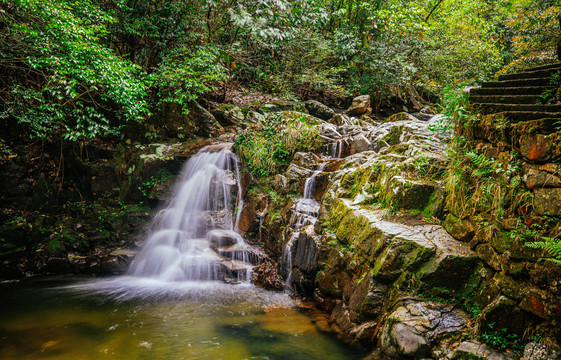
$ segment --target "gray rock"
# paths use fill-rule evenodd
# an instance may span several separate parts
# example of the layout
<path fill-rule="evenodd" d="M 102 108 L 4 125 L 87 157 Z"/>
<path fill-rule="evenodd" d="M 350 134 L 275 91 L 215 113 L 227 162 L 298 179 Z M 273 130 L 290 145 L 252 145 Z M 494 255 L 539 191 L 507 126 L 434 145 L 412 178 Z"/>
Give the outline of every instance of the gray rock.
<path fill-rule="evenodd" d="M 366 151 L 370 149 L 371 145 L 371 143 L 364 135 L 360 134 L 352 139 L 350 145 L 350 150 L 351 154 L 354 154 Z"/>
<path fill-rule="evenodd" d="M 561 354 L 556 351 L 536 342 L 531 342 L 526 345 L 524 352 L 524 360 L 557 360 L 561 359 Z"/>
<path fill-rule="evenodd" d="M 448 305 L 438 304 L 430 302 L 424 303 L 413 302 L 400 307 L 390 315 L 383 327 L 379 342 L 380 347 L 383 353 L 390 356 L 397 357 L 412 357 L 417 358 L 430 357 L 431 353 L 430 344 L 431 339 L 441 334 L 456 332 L 462 330 L 467 326 L 469 317 L 463 312 Z"/>
<path fill-rule="evenodd" d="M 477 341 L 468 341 L 460 344 L 457 349 L 446 357 L 447 360 L 514 360 L 518 358 L 512 354 L 506 354 L 500 353 L 492 349 L 486 345 Z"/>
<path fill-rule="evenodd" d="M 311 115 L 321 119 L 324 120 L 328 120 L 334 116 L 335 116 L 335 114 L 334 110 L 333 110 L 327 106 L 317 101 L 313 100 L 310 100 L 305 102 L 305 106 L 308 111 Z"/>

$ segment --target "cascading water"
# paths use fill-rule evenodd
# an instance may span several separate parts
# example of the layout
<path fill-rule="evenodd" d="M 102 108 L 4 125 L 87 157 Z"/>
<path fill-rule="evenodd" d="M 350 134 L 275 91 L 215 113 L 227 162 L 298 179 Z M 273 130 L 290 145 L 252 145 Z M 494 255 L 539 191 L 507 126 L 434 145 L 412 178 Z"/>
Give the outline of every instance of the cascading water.
<path fill-rule="evenodd" d="M 289 240 L 286 244 L 282 254 L 281 262 L 286 270 L 286 281 L 287 287 L 291 287 L 292 277 L 292 249 L 300 231 L 306 226 L 314 224 L 317 220 L 320 203 L 314 199 L 315 178 L 324 170 L 326 163 L 321 163 L 310 177 L 306 179 L 304 188 L 303 197 L 296 202 L 291 218 L 290 227 L 291 234 Z"/>
<path fill-rule="evenodd" d="M 164 281 L 200 281 L 233 278 L 243 281 L 248 281 L 251 269 L 248 251 L 249 247 L 236 231 L 242 207 L 240 178 L 237 157 L 231 150 L 231 143 L 205 147 L 186 163 L 182 172 L 181 179 L 169 204 L 157 214 L 145 243 L 131 264 L 128 274 L 135 277 L 152 278 Z"/>

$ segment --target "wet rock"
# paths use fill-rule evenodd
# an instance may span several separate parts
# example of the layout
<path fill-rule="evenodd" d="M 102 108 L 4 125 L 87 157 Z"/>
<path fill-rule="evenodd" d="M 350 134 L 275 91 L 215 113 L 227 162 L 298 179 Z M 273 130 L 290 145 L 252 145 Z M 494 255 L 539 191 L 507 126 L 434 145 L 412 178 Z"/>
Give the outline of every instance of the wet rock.
<path fill-rule="evenodd" d="M 248 269 L 248 265 L 240 261 L 226 259 L 218 262 L 218 269 L 219 273 L 218 278 L 221 279 L 227 278 L 235 281 L 246 278 Z"/>
<path fill-rule="evenodd" d="M 328 138 L 332 140 L 336 140 L 341 138 L 343 136 L 337 131 L 337 127 L 336 124 L 328 122 L 319 125 L 318 128 L 319 135 L 324 138 Z"/>
<path fill-rule="evenodd" d="M 392 127 L 388 133 L 382 138 L 382 140 L 391 146 L 392 145 L 396 145 L 404 141 L 405 139 L 405 128 L 402 124 L 401 126 L 396 126 Z"/>
<path fill-rule="evenodd" d="M 371 143 L 364 135 L 360 134 L 352 139 L 351 141 L 350 148 L 350 154 L 354 154 L 366 151 L 370 149 L 371 145 Z"/>
<path fill-rule="evenodd" d="M 500 271 L 502 268 L 502 264 L 500 256 L 496 253 L 492 246 L 486 243 L 477 246 L 476 251 L 480 259 L 481 259 L 488 265 L 496 271 Z"/>
<path fill-rule="evenodd" d="M 368 115 L 373 111 L 370 107 L 370 96 L 368 95 L 363 95 L 354 98 L 351 106 L 347 109 L 346 113 L 350 116 L 357 116 L 365 114 Z"/>
<path fill-rule="evenodd" d="M 288 179 L 284 175 L 278 174 L 274 177 L 273 183 L 276 189 L 286 189 L 288 186 Z"/>
<path fill-rule="evenodd" d="M 537 215 L 558 215 L 561 211 L 561 188 L 540 188 L 535 190 L 534 191 L 534 213 Z"/>
<path fill-rule="evenodd" d="M 237 233 L 233 231 L 225 230 L 212 230 L 207 236 L 212 246 L 218 247 L 227 246 L 231 246 L 237 244 L 241 240 L 241 236 Z"/>
<path fill-rule="evenodd" d="M 334 116 L 335 116 L 335 114 L 334 110 L 333 110 L 327 106 L 317 101 L 313 100 L 309 100 L 304 103 L 304 104 L 310 115 L 314 116 L 323 120 L 328 120 Z"/>
<path fill-rule="evenodd" d="M 295 164 L 290 164 L 290 165 L 286 172 L 286 176 L 289 180 L 289 182 L 294 182 L 298 184 L 304 184 L 305 180 L 311 175 L 312 171 L 312 170 L 301 167 Z"/>
<path fill-rule="evenodd" d="M 132 260 L 132 258 L 121 256 L 107 256 L 99 261 L 97 265 L 94 270 L 94 273 L 115 275 L 122 274 L 126 272 L 130 263 Z"/>
<path fill-rule="evenodd" d="M 264 118 L 265 117 L 261 114 L 257 112 L 253 111 L 249 111 L 245 116 L 244 120 L 247 122 L 254 123 L 256 123 L 262 121 Z"/>
<path fill-rule="evenodd" d="M 451 235 L 456 239 L 463 242 L 468 242 L 472 240 L 475 234 L 475 227 L 472 222 L 467 219 L 460 219 L 452 214 L 448 214 L 443 224 L 444 227 L 448 232 Z"/>
<path fill-rule="evenodd" d="M 382 313 L 384 303 L 390 287 L 373 280 L 367 274 L 363 274 L 356 282 L 357 283 L 354 287 L 348 300 L 348 305 L 352 315 L 352 320 L 361 323 L 369 320 L 378 318 Z"/>
<path fill-rule="evenodd" d="M 405 112 L 401 112 L 390 116 L 391 117 L 386 118 L 385 122 L 389 122 L 406 121 L 418 121 L 418 119 L 414 116 Z M 433 117 L 431 116 L 426 120 L 431 120 L 429 119 Z"/>
<path fill-rule="evenodd" d="M 446 357 L 446 360 L 517 360 L 517 357 L 513 354 L 506 354 L 500 353 L 492 349 L 486 345 L 481 343 L 477 341 L 468 341 L 460 344 L 457 349 Z"/>
<path fill-rule="evenodd" d="M 525 346 L 524 353 L 524 360 L 561 360 L 561 353 L 550 348 L 546 346 L 536 342 L 530 342 Z"/>
<path fill-rule="evenodd" d="M 220 124 L 225 127 L 230 126 L 241 126 L 244 119 L 244 114 L 238 106 L 227 110 L 221 109 L 214 110 L 212 113 Z"/>
<path fill-rule="evenodd" d="M 314 276 L 317 268 L 317 259 L 320 243 L 321 245 L 320 238 L 313 230 L 313 226 L 308 226 L 301 231 L 293 245 L 293 255 L 292 265 L 300 270 L 308 276 Z"/>
<path fill-rule="evenodd" d="M 255 208 L 251 202 L 244 202 L 240 219 L 238 226 L 238 231 L 242 236 L 246 234 L 253 229 L 254 229 L 257 224 L 257 216 Z"/>
<path fill-rule="evenodd" d="M 459 309 L 455 309 L 451 306 L 429 302 L 423 303 L 412 302 L 412 303 L 400 307 L 389 316 L 384 325 L 379 340 L 379 345 L 383 353 L 389 356 L 396 357 L 405 357 L 422 358 L 431 356 L 430 341 L 440 335 L 462 331 L 467 325 L 470 317 Z"/>
<path fill-rule="evenodd" d="M 278 273 L 276 265 L 271 262 L 266 262 L 253 268 L 252 275 L 252 282 L 256 285 L 269 290 L 273 290 L 280 291 L 284 290 L 285 284 L 284 282 Z"/>
<path fill-rule="evenodd" d="M 420 112 L 416 113 L 410 114 L 419 120 L 424 121 L 429 121 L 434 117 L 435 113 L 436 112 L 434 112 L 430 114 L 422 112 Z"/>
<path fill-rule="evenodd" d="M 30 196 L 32 192 L 32 184 L 31 180 L 27 178 L 27 170 L 23 167 L 6 160 L 0 167 L 0 181 L 3 185 L 2 186 L 1 193 L 3 197 L 12 198 L 21 198 Z"/>
<path fill-rule="evenodd" d="M 319 162 L 321 162 L 321 160 L 319 156 L 315 154 L 310 152 L 306 153 L 301 152 L 297 152 L 294 156 L 292 163 L 297 165 L 300 167 L 310 169 L 314 169 Z"/>

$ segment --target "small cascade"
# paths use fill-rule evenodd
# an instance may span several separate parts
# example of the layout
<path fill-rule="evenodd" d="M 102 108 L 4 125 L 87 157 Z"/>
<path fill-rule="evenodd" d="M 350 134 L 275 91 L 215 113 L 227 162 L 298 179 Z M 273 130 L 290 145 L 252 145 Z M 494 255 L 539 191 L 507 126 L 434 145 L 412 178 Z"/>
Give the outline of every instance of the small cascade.
<path fill-rule="evenodd" d="M 304 188 L 303 197 L 296 201 L 292 209 L 289 225 L 287 229 L 287 233 L 290 233 L 290 237 L 283 251 L 281 262 L 286 272 L 286 284 L 287 288 L 291 288 L 292 278 L 292 266 L 293 246 L 298 237 L 301 230 L 306 226 L 315 224 L 319 214 L 320 203 L 313 198 L 316 178 L 324 169 L 327 163 L 321 163 L 308 179 L 306 179 Z"/>
<path fill-rule="evenodd" d="M 325 167 L 325 163 L 323 163 L 319 165 L 317 170 L 313 172 L 313 174 L 306 180 L 303 195 L 303 199 L 313 199 L 313 191 L 317 175 L 321 173 Z"/>
<path fill-rule="evenodd" d="M 327 156 L 333 159 L 340 159 L 342 155 L 343 147 L 345 143 L 345 140 L 341 139 L 328 145 L 327 146 Z"/>
<path fill-rule="evenodd" d="M 152 223 L 152 228 L 141 250 L 132 262 L 128 272 L 130 276 L 156 279 L 164 281 L 198 281 L 223 280 L 248 282 L 251 274 L 251 263 L 257 263 L 260 258 L 236 231 L 240 218 L 243 205 L 238 160 L 236 156 L 231 150 L 231 144 L 219 144 L 205 147 L 185 164 L 180 181 L 169 204 L 157 214 Z"/>

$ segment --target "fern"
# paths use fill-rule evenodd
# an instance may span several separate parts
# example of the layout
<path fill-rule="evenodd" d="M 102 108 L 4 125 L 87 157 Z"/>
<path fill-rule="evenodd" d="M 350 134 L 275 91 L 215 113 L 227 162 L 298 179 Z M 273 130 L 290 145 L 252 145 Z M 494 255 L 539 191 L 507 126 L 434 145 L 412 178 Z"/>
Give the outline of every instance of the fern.
<path fill-rule="evenodd" d="M 561 264 L 561 239 L 542 237 L 543 241 L 526 243 L 525 245 L 531 248 L 539 249 L 543 249 L 547 251 L 551 256 L 551 258 L 545 258 L 545 259 L 556 263 Z"/>
<path fill-rule="evenodd" d="M 496 162 L 492 159 L 487 158 L 484 154 L 477 154 L 473 152 L 468 152 L 466 155 L 472 162 L 476 168 L 473 173 L 473 176 L 486 177 L 490 175 L 493 171 L 494 166 Z"/>

